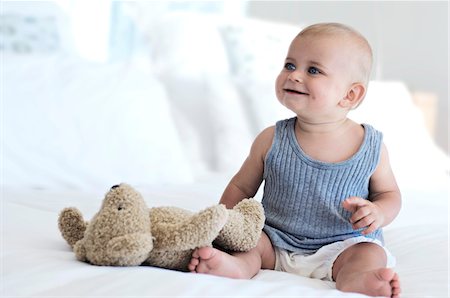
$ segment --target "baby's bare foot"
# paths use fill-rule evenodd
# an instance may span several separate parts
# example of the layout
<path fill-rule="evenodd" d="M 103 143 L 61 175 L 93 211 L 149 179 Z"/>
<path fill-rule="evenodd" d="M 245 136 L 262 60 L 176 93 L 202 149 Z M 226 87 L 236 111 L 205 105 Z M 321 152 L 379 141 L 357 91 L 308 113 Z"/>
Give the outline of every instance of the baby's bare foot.
<path fill-rule="evenodd" d="M 242 271 L 242 265 L 239 260 L 235 257 L 226 253 L 211 247 L 203 247 L 197 249 L 193 252 L 191 260 L 188 266 L 189 271 L 199 273 L 209 274 L 214 275 L 233 278 L 246 278 L 245 274 Z"/>
<path fill-rule="evenodd" d="M 392 269 L 386 268 L 382 268 L 375 270 L 371 271 L 362 273 L 355 273 L 355 275 L 340 284 L 338 288 L 342 291 L 347 292 L 355 292 L 364 294 L 372 296 L 380 296 L 398 298 L 401 291 L 399 279 L 397 274 Z"/>

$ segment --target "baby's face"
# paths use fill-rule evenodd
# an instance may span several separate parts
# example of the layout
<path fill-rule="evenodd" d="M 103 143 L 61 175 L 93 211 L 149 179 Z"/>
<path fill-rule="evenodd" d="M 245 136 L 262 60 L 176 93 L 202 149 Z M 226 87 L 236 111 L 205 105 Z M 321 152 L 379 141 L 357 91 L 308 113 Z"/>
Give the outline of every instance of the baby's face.
<path fill-rule="evenodd" d="M 346 95 L 352 83 L 350 79 L 352 75 L 352 46 L 349 40 L 341 36 L 335 37 L 330 35 L 317 36 L 303 36 L 295 38 L 291 44 L 283 68 L 276 81 L 276 93 L 277 97 L 280 102 L 299 116 L 307 117 L 311 121 L 328 121 L 335 117 L 341 116 L 343 111 L 339 103 Z"/>

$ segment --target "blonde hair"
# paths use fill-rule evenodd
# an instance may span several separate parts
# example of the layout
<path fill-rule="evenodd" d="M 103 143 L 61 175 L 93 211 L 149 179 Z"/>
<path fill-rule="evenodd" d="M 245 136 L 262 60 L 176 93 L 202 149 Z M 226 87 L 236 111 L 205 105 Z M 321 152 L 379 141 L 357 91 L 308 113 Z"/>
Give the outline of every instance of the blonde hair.
<path fill-rule="evenodd" d="M 352 39 L 358 53 L 355 57 L 357 67 L 354 72 L 355 79 L 367 86 L 370 79 L 373 57 L 371 46 L 364 36 L 356 30 L 346 25 L 338 23 L 318 23 L 304 28 L 296 37 L 314 36 L 321 35 L 333 35 L 340 34 Z"/>

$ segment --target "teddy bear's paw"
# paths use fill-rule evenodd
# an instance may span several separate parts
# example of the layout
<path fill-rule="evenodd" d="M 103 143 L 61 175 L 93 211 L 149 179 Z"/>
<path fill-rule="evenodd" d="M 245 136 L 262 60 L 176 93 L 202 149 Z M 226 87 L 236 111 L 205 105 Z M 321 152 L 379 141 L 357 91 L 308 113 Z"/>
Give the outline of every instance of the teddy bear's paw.
<path fill-rule="evenodd" d="M 245 199 L 239 202 L 232 210 L 241 214 L 245 216 L 246 219 L 251 221 L 262 228 L 263 225 L 265 220 L 264 211 L 262 204 L 256 200 L 251 198 L 249 199 Z"/>
<path fill-rule="evenodd" d="M 214 243 L 219 246 L 225 249 L 235 251 L 247 251 L 255 247 L 261 235 L 261 233 L 265 220 L 264 211 L 261 203 L 253 199 L 244 199 L 236 205 L 233 209 L 229 210 L 229 219 L 217 238 Z"/>
<path fill-rule="evenodd" d="M 63 237 L 72 248 L 75 244 L 84 237 L 84 233 L 87 227 L 87 223 L 83 219 L 81 212 L 76 208 L 72 207 L 63 209 L 59 215 L 58 222 L 58 226 L 61 233 Z"/>
<path fill-rule="evenodd" d="M 162 223 L 152 225 L 152 232 L 155 238 L 155 249 L 161 250 L 176 251 L 193 249 L 204 246 L 210 246 L 212 242 L 217 236 L 227 221 L 228 217 L 228 213 L 226 207 L 223 205 L 214 205 L 195 214 L 188 218 L 173 224 L 160 224 Z"/>
<path fill-rule="evenodd" d="M 105 258 L 106 264 L 110 265 L 121 266 L 137 266 L 143 263 L 148 257 L 150 253 L 153 248 L 153 239 L 150 233 L 133 233 L 122 236 L 116 237 L 110 240 L 107 245 Z"/>

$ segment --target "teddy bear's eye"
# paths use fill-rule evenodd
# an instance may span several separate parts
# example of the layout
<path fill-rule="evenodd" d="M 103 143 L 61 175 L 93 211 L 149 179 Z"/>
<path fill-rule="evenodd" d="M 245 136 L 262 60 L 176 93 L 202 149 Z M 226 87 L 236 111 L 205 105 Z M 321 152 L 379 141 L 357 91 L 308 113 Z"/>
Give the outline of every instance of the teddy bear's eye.
<path fill-rule="evenodd" d="M 117 208 L 118 211 L 120 211 L 125 208 L 121 205 L 120 204 Z"/>

